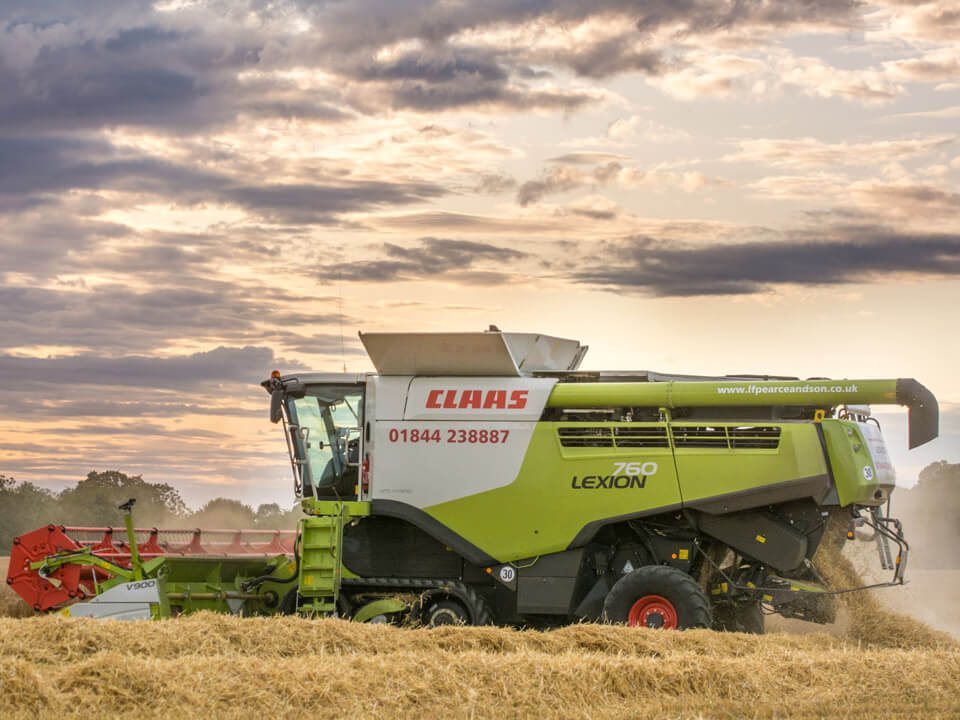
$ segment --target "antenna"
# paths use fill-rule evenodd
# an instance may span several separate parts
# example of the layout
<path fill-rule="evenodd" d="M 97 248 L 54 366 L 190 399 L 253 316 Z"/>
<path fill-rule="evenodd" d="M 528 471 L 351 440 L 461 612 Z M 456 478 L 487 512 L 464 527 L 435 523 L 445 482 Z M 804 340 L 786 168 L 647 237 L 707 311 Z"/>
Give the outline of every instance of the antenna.
<path fill-rule="evenodd" d="M 338 267 L 338 312 L 341 352 L 341 357 L 343 368 L 343 372 L 346 373 L 347 369 L 345 358 L 345 354 L 343 330 L 343 307 L 341 270 Z"/>

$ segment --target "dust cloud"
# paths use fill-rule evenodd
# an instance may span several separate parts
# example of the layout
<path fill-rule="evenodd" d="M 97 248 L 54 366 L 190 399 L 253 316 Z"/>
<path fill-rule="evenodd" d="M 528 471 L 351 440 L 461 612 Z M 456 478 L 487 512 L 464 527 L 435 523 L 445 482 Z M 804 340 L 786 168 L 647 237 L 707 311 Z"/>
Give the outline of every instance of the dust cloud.
<path fill-rule="evenodd" d="M 904 587 L 880 588 L 872 592 L 884 607 L 916 619 L 960 639 L 960 498 L 960 465 L 942 462 L 929 465 L 920 475 L 918 486 L 910 489 L 899 488 L 893 493 L 890 513 L 903 521 L 905 536 L 910 546 Z M 889 580 L 890 573 L 881 570 L 876 543 L 868 536 L 848 544 L 844 552 L 867 583 Z"/>

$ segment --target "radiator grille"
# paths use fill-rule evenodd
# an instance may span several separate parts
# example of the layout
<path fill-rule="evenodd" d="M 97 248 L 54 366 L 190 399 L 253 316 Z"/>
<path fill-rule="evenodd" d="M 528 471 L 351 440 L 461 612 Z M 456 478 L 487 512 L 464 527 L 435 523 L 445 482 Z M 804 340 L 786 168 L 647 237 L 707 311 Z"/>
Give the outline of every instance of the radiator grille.
<path fill-rule="evenodd" d="M 642 427 L 614 427 L 615 442 L 617 447 L 644 447 L 665 448 L 669 447 L 666 427 Z"/>
<path fill-rule="evenodd" d="M 557 431 L 562 447 L 613 447 L 613 440 L 612 429 L 608 426 L 596 426 L 594 427 L 560 427 Z"/>
<path fill-rule="evenodd" d="M 727 448 L 726 428 L 722 426 L 672 426 L 674 444 L 677 449 L 686 448 Z"/>
<path fill-rule="evenodd" d="M 557 430 L 561 445 L 565 447 L 631 447 L 645 447 L 668 448 L 669 443 L 665 427 L 647 426 L 633 427 L 591 426 L 587 427 L 561 427 Z"/>
<path fill-rule="evenodd" d="M 782 429 L 776 426 L 672 425 L 671 429 L 675 448 L 707 448 L 740 450 L 763 449 L 778 450 Z M 599 425 L 598 426 L 558 427 L 557 434 L 562 447 L 631 448 L 666 448 L 670 446 L 666 426 L 621 426 Z"/>
<path fill-rule="evenodd" d="M 732 449 L 778 449 L 781 431 L 781 427 L 761 426 L 740 426 L 738 427 L 728 427 L 728 434 Z"/>

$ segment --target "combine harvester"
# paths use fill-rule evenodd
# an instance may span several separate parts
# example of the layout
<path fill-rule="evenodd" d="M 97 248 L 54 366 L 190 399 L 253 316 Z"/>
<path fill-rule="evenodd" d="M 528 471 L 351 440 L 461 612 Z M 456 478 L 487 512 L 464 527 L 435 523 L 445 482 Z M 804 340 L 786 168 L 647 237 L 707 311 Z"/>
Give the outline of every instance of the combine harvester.
<path fill-rule="evenodd" d="M 917 447 L 938 435 L 938 406 L 932 394 L 915 380 L 809 379 L 757 376 L 695 377 L 643 372 L 578 372 L 586 348 L 575 341 L 542 335 L 502 333 L 493 328 L 482 333 L 360 334 L 377 373 L 274 375 L 262 384 L 271 395 L 271 421 L 283 424 L 298 497 L 305 515 L 295 533 L 256 537 L 248 531 L 222 531 L 219 546 L 200 531 L 190 540 L 160 542 L 166 531 L 136 531 L 127 511 L 127 542 L 118 546 L 105 528 L 94 543 L 86 529 L 49 526 L 20 537 L 12 551 L 8 582 L 36 609 L 103 617 L 162 617 L 204 609 L 241 614 L 299 613 L 312 616 L 334 615 L 360 621 L 548 626 L 585 619 L 667 628 L 707 627 L 762 632 L 765 612 L 826 623 L 833 620 L 831 595 L 862 588 L 827 589 L 811 562 L 831 515 L 849 520 L 851 539 L 858 525 L 872 526 L 892 585 L 903 583 L 908 547 L 899 521 L 888 515 L 895 474 L 869 404 L 897 404 L 909 407 L 909 446 Z"/>

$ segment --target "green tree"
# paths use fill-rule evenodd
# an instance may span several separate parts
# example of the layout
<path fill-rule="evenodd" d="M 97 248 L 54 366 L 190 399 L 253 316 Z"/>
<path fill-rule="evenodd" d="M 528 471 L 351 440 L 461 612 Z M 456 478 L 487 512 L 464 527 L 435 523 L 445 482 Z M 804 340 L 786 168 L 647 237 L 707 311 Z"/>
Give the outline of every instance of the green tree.
<path fill-rule="evenodd" d="M 211 529 L 235 528 L 239 529 L 255 527 L 256 514 L 251 507 L 237 500 L 225 498 L 216 498 L 208 502 L 198 511 L 190 515 L 187 519 L 190 525 Z"/>
<path fill-rule="evenodd" d="M 14 537 L 51 523 L 59 522 L 59 504 L 55 495 L 48 490 L 36 486 L 28 482 L 18 482 L 12 477 L 0 474 L 0 556 L 8 553 Z"/>
<path fill-rule="evenodd" d="M 272 529 L 291 529 L 296 527 L 297 520 L 304 516 L 299 505 L 295 505 L 291 510 L 283 510 L 279 504 L 275 503 L 269 503 L 258 506 L 256 513 L 255 522 L 257 528 Z"/>
<path fill-rule="evenodd" d="M 62 512 L 66 517 L 65 524 L 96 526 L 123 526 L 123 514 L 117 506 L 131 498 L 136 498 L 137 504 L 134 511 L 135 523 L 139 526 L 157 525 L 162 526 L 183 518 L 188 510 L 178 491 L 167 483 L 151 483 L 143 479 L 141 475 L 130 476 L 115 470 L 99 472 L 91 472 L 73 488 L 62 491 L 59 496 Z"/>

